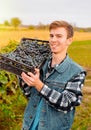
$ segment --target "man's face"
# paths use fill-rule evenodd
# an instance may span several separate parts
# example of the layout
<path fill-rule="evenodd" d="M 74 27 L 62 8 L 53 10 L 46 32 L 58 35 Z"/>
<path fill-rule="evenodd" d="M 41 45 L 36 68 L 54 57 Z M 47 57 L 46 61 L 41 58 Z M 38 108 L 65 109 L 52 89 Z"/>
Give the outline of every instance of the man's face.
<path fill-rule="evenodd" d="M 55 53 L 60 53 L 64 51 L 67 51 L 68 46 L 71 44 L 72 40 L 72 38 L 67 38 L 67 33 L 66 29 L 62 27 L 59 27 L 55 29 L 51 29 L 50 31 L 50 35 L 49 44 L 52 52 Z"/>

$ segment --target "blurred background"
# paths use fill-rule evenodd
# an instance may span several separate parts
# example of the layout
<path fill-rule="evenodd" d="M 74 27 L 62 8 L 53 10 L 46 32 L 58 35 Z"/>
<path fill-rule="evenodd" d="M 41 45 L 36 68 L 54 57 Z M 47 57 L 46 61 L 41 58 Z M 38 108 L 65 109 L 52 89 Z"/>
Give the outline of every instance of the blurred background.
<path fill-rule="evenodd" d="M 91 76 L 91 19 L 90 15 L 91 11 L 91 1 L 89 0 L 79 0 L 81 1 L 75 0 L 77 1 L 69 0 L 49 0 L 51 1 L 45 0 L 28 0 L 24 1 L 20 0 L 0 0 L 0 53 L 8 53 L 15 50 L 16 48 L 20 43 L 21 38 L 25 37 L 30 38 L 35 38 L 44 40 L 48 40 L 49 38 L 49 33 L 48 28 L 50 23 L 55 20 L 65 20 L 72 24 L 74 28 L 74 35 L 73 42 L 70 47 L 69 46 L 68 52 L 71 58 L 73 59 L 86 69 L 87 73 L 87 74 L 83 89 L 83 99 L 82 103 L 78 108 L 77 106 L 77 110 L 73 126 L 72 125 L 72 130 L 91 130 Z M 19 130 L 21 129 L 24 110 L 27 103 L 27 100 L 22 93 L 20 88 L 19 87 L 16 75 L 13 74 L 9 72 L 2 70 L 0 70 L 0 130 Z"/>

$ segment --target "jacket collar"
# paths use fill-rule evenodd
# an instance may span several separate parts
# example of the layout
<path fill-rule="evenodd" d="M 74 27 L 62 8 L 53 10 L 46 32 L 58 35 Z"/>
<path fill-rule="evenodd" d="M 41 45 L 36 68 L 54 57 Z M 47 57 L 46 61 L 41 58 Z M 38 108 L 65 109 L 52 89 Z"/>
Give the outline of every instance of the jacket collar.
<path fill-rule="evenodd" d="M 70 59 L 68 55 L 67 55 L 63 62 L 58 65 L 55 66 L 54 69 L 56 71 L 59 73 L 63 73 L 69 66 L 70 63 L 69 60 Z M 44 73 L 46 69 L 47 71 L 49 63 L 51 59 L 51 58 L 52 57 L 48 58 L 47 62 L 45 62 L 45 64 L 42 69 L 43 71 Z"/>
<path fill-rule="evenodd" d="M 69 56 L 67 55 L 63 62 L 56 66 L 55 67 L 54 69 L 59 73 L 63 73 L 69 66 Z"/>

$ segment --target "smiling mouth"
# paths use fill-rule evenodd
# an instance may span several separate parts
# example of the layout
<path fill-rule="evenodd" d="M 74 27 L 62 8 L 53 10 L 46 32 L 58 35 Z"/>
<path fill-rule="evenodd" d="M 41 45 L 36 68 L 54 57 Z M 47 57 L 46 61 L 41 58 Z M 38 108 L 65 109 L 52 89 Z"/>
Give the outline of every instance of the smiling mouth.
<path fill-rule="evenodd" d="M 55 45 L 51 45 L 52 48 L 55 48 L 57 46 Z"/>

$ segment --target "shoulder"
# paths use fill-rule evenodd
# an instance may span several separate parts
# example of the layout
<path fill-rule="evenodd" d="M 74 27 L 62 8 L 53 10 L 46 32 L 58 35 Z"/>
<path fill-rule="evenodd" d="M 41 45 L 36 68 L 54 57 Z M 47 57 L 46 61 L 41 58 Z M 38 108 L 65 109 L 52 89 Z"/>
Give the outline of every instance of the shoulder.
<path fill-rule="evenodd" d="M 77 73 L 86 72 L 86 71 L 83 66 L 82 66 L 69 57 L 68 58 L 69 66 L 72 72 L 73 71 Z"/>

